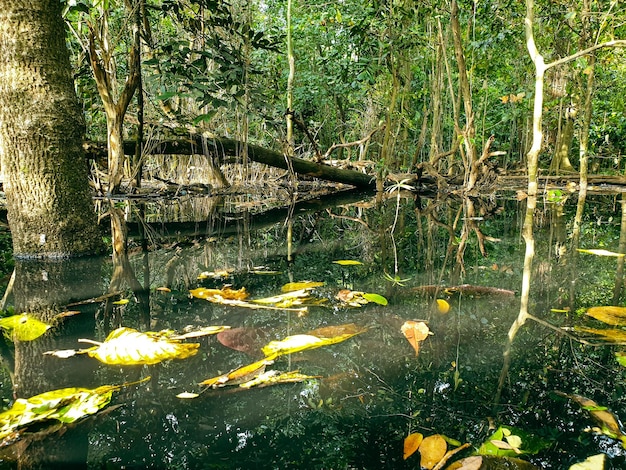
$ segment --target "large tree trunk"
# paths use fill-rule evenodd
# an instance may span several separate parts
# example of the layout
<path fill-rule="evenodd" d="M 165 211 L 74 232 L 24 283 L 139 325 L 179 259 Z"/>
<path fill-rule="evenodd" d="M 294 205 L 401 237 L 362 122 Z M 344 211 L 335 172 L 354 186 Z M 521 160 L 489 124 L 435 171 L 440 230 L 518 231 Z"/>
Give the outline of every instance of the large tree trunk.
<path fill-rule="evenodd" d="M 9 221 L 13 239 L 14 254 L 18 257 L 62 257 L 95 253 L 100 249 L 102 242 L 98 229 L 88 181 L 88 169 L 82 144 L 84 135 L 83 116 L 74 90 L 68 53 L 65 42 L 66 34 L 61 14 L 62 4 L 57 0 L 0 0 L 0 150 Z"/>

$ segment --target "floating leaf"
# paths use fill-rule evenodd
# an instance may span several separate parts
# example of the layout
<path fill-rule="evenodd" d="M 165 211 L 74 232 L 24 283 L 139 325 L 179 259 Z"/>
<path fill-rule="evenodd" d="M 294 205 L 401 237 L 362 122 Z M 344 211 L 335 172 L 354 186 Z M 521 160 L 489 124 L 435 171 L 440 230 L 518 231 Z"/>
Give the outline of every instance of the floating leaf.
<path fill-rule="evenodd" d="M 437 309 L 439 313 L 445 314 L 449 312 L 450 308 L 450 304 L 445 300 L 443 299 L 437 299 L 436 301 L 437 305 Z"/>
<path fill-rule="evenodd" d="M 614 439 L 617 439 L 621 441 L 624 448 L 626 448 L 626 436 L 622 432 L 616 416 L 612 413 L 592 400 L 583 396 L 575 394 L 566 394 L 561 392 L 557 392 L 558 394 L 566 397 L 574 401 L 590 414 L 593 419 L 600 425 L 602 433 Z"/>
<path fill-rule="evenodd" d="M 626 331 L 619 329 L 598 329 L 582 327 L 575 327 L 575 330 L 578 331 L 599 336 L 604 340 L 608 342 L 621 343 L 626 341 Z"/>
<path fill-rule="evenodd" d="M 167 287 L 158 287 L 157 286 L 156 291 L 161 292 L 167 293 L 171 292 L 171 289 Z"/>
<path fill-rule="evenodd" d="M 184 359 L 197 354 L 199 343 L 181 343 L 162 334 L 156 333 L 141 333 L 133 329 L 122 327 L 111 332 L 104 342 L 95 347 L 82 351 L 106 364 L 113 365 L 149 365 L 172 359 Z M 93 342 L 88 340 L 81 340 L 87 342 Z"/>
<path fill-rule="evenodd" d="M 577 249 L 578 252 L 600 256 L 621 257 L 625 256 L 625 254 L 613 252 L 603 249 Z"/>
<path fill-rule="evenodd" d="M 413 433 L 409 435 L 404 439 L 403 457 L 405 461 L 407 459 L 416 452 L 423 440 L 423 435 L 420 433 Z"/>
<path fill-rule="evenodd" d="M 294 371 L 281 373 L 277 371 L 268 371 L 261 374 L 255 378 L 239 385 L 242 388 L 250 388 L 255 387 L 260 388 L 273 385 L 285 383 L 294 383 L 301 382 L 305 380 L 319 378 L 319 376 L 311 376 L 299 373 L 299 371 Z"/>
<path fill-rule="evenodd" d="M 471 456 L 473 457 L 468 457 L 455 462 L 450 465 L 446 470 L 480 470 L 483 464 L 483 456 Z"/>
<path fill-rule="evenodd" d="M 569 467 L 569 470 L 603 470 L 605 465 L 605 454 L 596 454 L 598 455 L 591 456 L 584 460 L 583 462 L 577 463 Z"/>
<path fill-rule="evenodd" d="M 205 385 L 213 387 L 218 387 L 228 383 L 229 385 L 242 383 L 252 379 L 265 371 L 266 366 L 272 364 L 277 356 L 275 353 L 275 355 L 269 356 L 263 359 L 236 369 L 235 369 L 228 373 L 208 379 L 200 383 L 201 385 Z"/>
<path fill-rule="evenodd" d="M 369 302 L 373 302 L 384 306 L 388 304 L 388 302 L 386 298 L 381 295 L 374 293 L 363 293 L 362 295 L 364 299 L 368 300 Z"/>
<path fill-rule="evenodd" d="M 14 315 L 0 319 L 0 328 L 4 329 L 12 339 L 22 341 L 31 341 L 43 335 L 51 326 L 32 317 L 25 313 L 18 315 Z"/>
<path fill-rule="evenodd" d="M 272 341 L 262 348 L 263 353 L 267 356 L 276 355 L 281 355 L 290 354 L 306 350 L 334 344 L 344 341 L 356 335 L 366 331 L 366 329 L 357 329 L 352 331 L 347 332 L 331 337 L 320 337 L 313 334 L 302 334 L 289 336 L 279 341 Z M 351 323 L 350 328 L 353 328 Z"/>
<path fill-rule="evenodd" d="M 201 273 L 197 276 L 197 280 L 202 280 L 210 278 L 213 279 L 223 279 L 227 278 L 231 275 L 234 270 L 232 269 L 223 269 L 225 270 L 211 271 L 213 272 L 205 271 Z"/>
<path fill-rule="evenodd" d="M 478 454 L 502 457 L 513 457 L 521 453 L 536 453 L 551 444 L 521 430 L 506 426 L 501 426 L 478 448 Z M 500 445 L 503 441 L 506 445 Z"/>
<path fill-rule="evenodd" d="M 436 434 L 424 438 L 419 447 L 420 457 L 421 455 L 420 463 L 421 467 L 430 470 L 438 464 L 446 454 L 447 448 L 447 444 L 444 438 L 440 435 Z"/>
<path fill-rule="evenodd" d="M 428 327 L 425 322 L 419 321 L 415 321 L 409 320 L 404 323 L 401 328 L 401 331 L 411 345 L 415 349 L 416 356 L 418 355 L 421 342 L 427 338 L 431 333 Z"/>
<path fill-rule="evenodd" d="M 199 397 L 197 396 L 201 396 L 197 393 L 189 392 L 182 392 L 175 396 L 178 398 L 183 399 L 193 399 Z"/>
<path fill-rule="evenodd" d="M 226 285 L 224 288 L 220 289 L 198 288 L 190 290 L 191 296 L 197 298 L 216 302 L 220 304 L 220 301 L 225 299 L 230 300 L 245 300 L 248 296 L 245 287 L 237 290 L 233 289 Z"/>
<path fill-rule="evenodd" d="M 26 399 L 20 398 L 15 401 L 11 409 L 0 413 L 0 446 L 16 440 L 22 432 L 28 431 L 30 426 L 44 421 L 55 420 L 62 423 L 71 423 L 90 414 L 94 414 L 109 403 L 113 392 L 133 384 L 129 383 L 118 386 L 102 386 L 95 389 L 77 388 L 68 388 L 50 391 Z M 149 377 L 141 381 L 148 381 Z"/>
<path fill-rule="evenodd" d="M 626 352 L 616 352 L 615 355 L 617 360 L 619 364 L 625 367 L 626 367 Z"/>
<path fill-rule="evenodd" d="M 484 456 L 471 456 L 455 462 L 446 467 L 446 470 L 470 470 L 493 469 L 524 470 L 540 470 L 537 466 L 518 458 L 510 457 Z"/>
<path fill-rule="evenodd" d="M 125 299 L 127 298 L 123 299 L 122 299 L 112 302 L 114 306 L 115 305 L 125 305 L 129 303 L 129 299 Z"/>
<path fill-rule="evenodd" d="M 597 307 L 592 307 L 587 310 L 586 314 L 604 323 L 615 326 L 619 325 L 623 326 L 626 325 L 626 307 L 608 306 L 599 306 Z"/>
<path fill-rule="evenodd" d="M 332 262 L 335 264 L 337 264 L 343 266 L 349 266 L 362 265 L 363 263 L 359 261 L 355 260 L 337 260 Z"/>
<path fill-rule="evenodd" d="M 209 326 L 207 327 L 203 327 L 196 330 L 189 331 L 185 333 L 177 335 L 174 335 L 167 337 L 171 340 L 180 340 L 218 334 L 231 328 L 228 326 Z"/>
<path fill-rule="evenodd" d="M 282 286 L 281 291 L 285 293 L 289 292 L 298 291 L 305 289 L 311 289 L 324 286 L 324 282 L 308 281 L 302 281 L 300 282 L 294 282 L 288 283 Z"/>
<path fill-rule="evenodd" d="M 372 293 L 366 293 L 358 291 L 353 291 L 346 289 L 342 289 L 336 294 L 335 298 L 345 305 L 353 307 L 360 307 L 369 303 L 372 302 L 382 305 L 387 305 L 388 302 L 386 298 L 378 294 Z"/>

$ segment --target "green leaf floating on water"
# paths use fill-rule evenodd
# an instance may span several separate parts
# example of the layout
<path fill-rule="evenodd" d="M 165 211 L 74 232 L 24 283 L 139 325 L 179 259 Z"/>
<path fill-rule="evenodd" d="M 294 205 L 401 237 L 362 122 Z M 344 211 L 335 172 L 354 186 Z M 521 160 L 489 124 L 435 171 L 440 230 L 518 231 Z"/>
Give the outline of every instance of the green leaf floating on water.
<path fill-rule="evenodd" d="M 477 453 L 480 455 L 489 455 L 503 457 L 513 457 L 522 453 L 529 454 L 533 454 L 538 452 L 550 444 L 519 429 L 506 426 L 500 426 L 480 447 Z"/>
<path fill-rule="evenodd" d="M 28 431 L 31 426 L 50 421 L 61 423 L 72 423 L 84 417 L 95 413 L 109 404 L 113 392 L 127 386 L 147 381 L 148 377 L 139 382 L 113 386 L 107 385 L 93 389 L 79 388 L 67 388 L 50 391 L 25 399 L 21 398 L 17 399 L 9 410 L 0 413 L 0 447 L 14 442 L 19 439 L 22 432 Z"/>
<path fill-rule="evenodd" d="M 51 326 L 32 317 L 25 313 L 24 314 L 14 315 L 0 319 L 0 327 L 4 330 L 8 337 L 14 340 L 16 339 L 20 341 L 31 341 L 43 335 Z"/>
<path fill-rule="evenodd" d="M 381 295 L 374 293 L 365 293 L 361 296 L 368 301 L 376 303 L 380 305 L 387 305 L 388 303 L 387 299 Z"/>

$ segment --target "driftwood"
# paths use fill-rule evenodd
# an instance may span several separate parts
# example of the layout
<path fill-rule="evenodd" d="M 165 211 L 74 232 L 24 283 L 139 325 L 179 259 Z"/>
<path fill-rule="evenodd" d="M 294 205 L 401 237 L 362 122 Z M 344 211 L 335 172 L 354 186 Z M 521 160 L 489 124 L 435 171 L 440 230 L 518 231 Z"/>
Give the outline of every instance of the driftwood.
<path fill-rule="evenodd" d="M 488 295 L 513 296 L 515 295 L 515 291 L 500 288 L 485 286 L 462 284 L 464 285 L 452 286 L 427 285 L 415 287 L 411 289 L 412 292 L 428 294 L 444 293 L 453 294 L 460 294 L 477 296 Z"/>
<path fill-rule="evenodd" d="M 274 167 L 288 170 L 292 168 L 295 173 L 328 181 L 351 185 L 358 188 L 367 189 L 375 188 L 375 177 L 357 171 L 339 168 L 295 157 L 286 158 L 282 153 L 248 143 L 248 158 L 253 161 Z M 150 154 L 177 155 L 204 155 L 203 148 L 208 148 L 213 155 L 222 160 L 225 156 L 237 156 L 243 144 L 239 140 L 224 138 L 207 138 L 197 135 L 190 138 L 162 141 L 151 147 Z M 105 162 L 106 149 L 104 144 L 89 142 L 84 147 L 89 157 L 103 163 Z M 135 141 L 124 141 L 124 153 L 128 155 L 135 155 Z"/>

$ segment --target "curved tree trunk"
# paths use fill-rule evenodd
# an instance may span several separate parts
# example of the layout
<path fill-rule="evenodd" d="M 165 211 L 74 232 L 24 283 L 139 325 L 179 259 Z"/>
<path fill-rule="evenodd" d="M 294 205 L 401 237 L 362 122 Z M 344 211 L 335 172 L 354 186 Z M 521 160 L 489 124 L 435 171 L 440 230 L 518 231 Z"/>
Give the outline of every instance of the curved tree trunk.
<path fill-rule="evenodd" d="M 103 244 L 98 230 L 88 179 L 88 170 L 82 145 L 84 138 L 83 116 L 74 90 L 68 52 L 65 41 L 66 35 L 61 14 L 62 4 L 56 0 L 0 0 L 0 151 L 10 227 L 12 232 L 14 252 L 17 257 L 61 257 L 95 253 Z"/>

